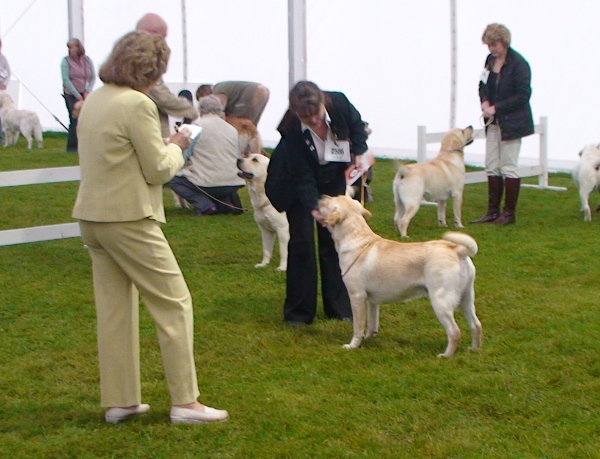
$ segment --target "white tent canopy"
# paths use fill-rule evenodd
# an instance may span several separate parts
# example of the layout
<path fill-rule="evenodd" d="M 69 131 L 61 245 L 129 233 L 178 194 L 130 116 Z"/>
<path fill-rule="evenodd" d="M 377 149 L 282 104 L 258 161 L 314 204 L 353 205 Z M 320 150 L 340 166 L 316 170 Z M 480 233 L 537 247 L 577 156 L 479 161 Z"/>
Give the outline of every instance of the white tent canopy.
<path fill-rule="evenodd" d="M 426 125 L 429 131 L 446 131 L 451 110 L 451 2 L 447 0 L 392 2 L 388 0 L 306 0 L 306 76 L 324 88 L 345 92 L 374 130 L 369 142 L 376 153 L 395 149 L 416 150 L 417 125 Z M 548 144 L 550 160 L 575 160 L 582 145 L 600 142 L 600 118 L 588 115 L 588 106 L 597 106 L 600 95 L 596 82 L 598 61 L 593 58 L 598 47 L 597 19 L 600 15 L 600 3 L 596 0 L 576 0 L 570 3 L 475 0 L 457 1 L 456 28 L 456 125 L 479 124 L 477 81 L 488 49 L 481 44 L 481 33 L 490 22 L 502 22 L 512 31 L 514 48 L 525 56 L 531 64 L 533 75 L 532 105 L 536 122 L 540 116 L 548 116 L 550 131 Z M 192 92 L 198 83 L 231 80 L 259 81 L 271 89 L 271 97 L 259 127 L 266 141 L 277 141 L 278 135 L 275 129 L 287 105 L 287 93 L 291 76 L 288 60 L 288 3 L 281 0 L 220 0 L 188 0 L 186 4 L 187 48 L 187 78 Z M 68 3 L 64 0 L 0 0 L 0 31 L 3 41 L 3 52 L 9 60 L 15 75 L 24 85 L 19 102 L 21 107 L 38 111 L 46 129 L 61 129 L 50 113 L 66 121 L 67 115 L 61 95 L 59 60 L 65 55 L 68 36 Z M 182 83 L 184 79 L 181 3 L 163 0 L 82 0 L 85 49 L 99 68 L 116 39 L 131 29 L 142 15 L 151 11 L 162 15 L 169 24 L 168 42 L 173 51 L 166 82 Z M 522 156 L 536 156 L 538 147 L 534 138 L 524 140 Z M 478 142 L 469 148 L 472 153 L 483 152 L 483 144 Z"/>

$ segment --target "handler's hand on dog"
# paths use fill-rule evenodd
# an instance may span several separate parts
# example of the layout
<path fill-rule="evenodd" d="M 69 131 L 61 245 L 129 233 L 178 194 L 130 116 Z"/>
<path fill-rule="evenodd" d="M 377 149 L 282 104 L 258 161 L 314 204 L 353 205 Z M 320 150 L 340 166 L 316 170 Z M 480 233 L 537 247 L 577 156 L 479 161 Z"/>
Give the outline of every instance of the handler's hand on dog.
<path fill-rule="evenodd" d="M 325 216 L 320 213 L 319 210 L 315 209 L 311 211 L 311 213 L 314 219 L 320 224 L 324 226 L 325 226 Z"/>
<path fill-rule="evenodd" d="M 482 113 L 485 118 L 489 118 L 495 115 L 496 111 L 494 106 L 490 106 L 488 107 L 483 109 Z"/>
<path fill-rule="evenodd" d="M 187 149 L 191 144 L 191 131 L 185 127 L 184 129 L 176 133 L 170 138 L 170 142 L 173 143 L 181 147 L 182 151 Z"/>

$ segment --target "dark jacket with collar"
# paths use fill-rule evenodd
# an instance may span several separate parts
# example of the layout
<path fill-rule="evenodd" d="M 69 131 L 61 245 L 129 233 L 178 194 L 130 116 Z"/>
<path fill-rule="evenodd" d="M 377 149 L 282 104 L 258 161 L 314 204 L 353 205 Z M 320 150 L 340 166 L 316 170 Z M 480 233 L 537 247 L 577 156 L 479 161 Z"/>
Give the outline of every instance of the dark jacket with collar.
<path fill-rule="evenodd" d="M 322 194 L 337 195 L 344 194 L 346 187 L 345 171 L 349 163 L 331 163 L 321 166 L 309 131 L 302 132 L 300 119 L 288 109 L 277 129 L 281 135 L 281 139 L 271 156 L 265 188 L 267 196 L 275 208 L 280 212 L 289 210 L 292 206 L 300 204 L 310 210 L 317 208 L 318 200 Z M 325 105 L 331 121 L 330 126 L 333 134 L 340 140 L 349 140 L 351 154 L 361 156 L 368 148 L 366 143 L 367 135 L 360 114 L 343 93 L 335 92 L 325 92 L 326 100 Z"/>
<path fill-rule="evenodd" d="M 493 100 L 496 111 L 495 118 L 500 128 L 502 140 L 512 140 L 534 134 L 534 125 L 531 107 L 529 102 L 531 95 L 531 73 L 529 64 L 519 53 L 509 47 L 507 51 L 506 61 L 502 67 L 497 82 L 495 95 L 489 94 L 489 85 L 480 81 L 479 88 L 480 99 L 482 103 L 487 100 Z M 488 79 L 492 77 L 492 73 L 495 57 L 490 54 L 486 57 L 485 68 L 491 72 Z"/>

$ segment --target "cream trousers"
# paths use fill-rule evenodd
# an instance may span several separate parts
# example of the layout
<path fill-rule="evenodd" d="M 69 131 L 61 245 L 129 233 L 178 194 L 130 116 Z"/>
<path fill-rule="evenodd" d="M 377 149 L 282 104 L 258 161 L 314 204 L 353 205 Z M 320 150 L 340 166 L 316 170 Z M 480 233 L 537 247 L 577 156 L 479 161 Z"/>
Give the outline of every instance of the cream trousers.
<path fill-rule="evenodd" d="M 193 314 L 191 296 L 174 255 L 158 223 L 153 220 L 145 219 L 140 221 L 107 223 L 80 221 L 81 235 L 91 254 L 96 308 L 101 397 L 101 407 L 124 407 L 141 404 L 141 394 L 139 346 L 139 296 L 141 296 L 156 325 L 164 369 L 173 406 L 195 402 L 199 395 L 193 349 Z"/>
<path fill-rule="evenodd" d="M 506 141 L 501 141 L 501 132 L 499 126 L 493 124 L 487 127 L 486 142 L 486 172 L 488 176 L 499 176 L 511 178 L 518 178 L 518 161 L 521 145 L 521 139 L 510 140 Z"/>

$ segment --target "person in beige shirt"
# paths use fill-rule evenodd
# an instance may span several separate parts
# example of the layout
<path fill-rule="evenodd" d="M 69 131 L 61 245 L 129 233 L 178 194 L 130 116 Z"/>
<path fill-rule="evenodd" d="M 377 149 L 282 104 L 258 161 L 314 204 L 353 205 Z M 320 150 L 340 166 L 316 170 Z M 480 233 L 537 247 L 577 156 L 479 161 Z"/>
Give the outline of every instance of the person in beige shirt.
<path fill-rule="evenodd" d="M 202 131 L 185 166 L 169 183 L 169 187 L 178 195 L 192 205 L 196 212 L 195 216 L 201 216 L 226 213 L 237 214 L 243 213 L 242 204 L 237 191 L 245 185 L 245 180 L 238 176 L 237 162 L 240 157 L 240 145 L 238 132 L 235 128 L 224 120 L 223 109 L 219 100 L 216 96 L 210 95 L 200 99 L 199 108 L 201 116 L 195 123 L 202 127 Z"/>
<path fill-rule="evenodd" d="M 79 220 L 82 238 L 91 255 L 96 309 L 100 376 L 101 406 L 108 408 L 105 414 L 105 422 L 114 423 L 148 411 L 150 406 L 141 402 L 139 343 L 139 298 L 140 294 L 156 325 L 165 372 L 172 403 L 170 418 L 172 423 L 199 423 L 228 420 L 228 412 L 207 407 L 196 400 L 199 396 L 193 349 L 193 315 L 191 295 L 172 251 L 161 229 L 165 216 L 162 198 L 162 188 L 184 164 L 182 150 L 190 146 L 189 129 L 173 135 L 167 145 L 161 136 L 158 109 L 147 95 L 166 70 L 170 50 L 161 36 L 132 31 L 117 42 L 98 75 L 105 85 L 89 95 L 80 114 L 78 129 L 81 180 L 72 216 Z"/>
<path fill-rule="evenodd" d="M 148 91 L 148 95 L 156 104 L 159 110 L 161 125 L 161 129 L 163 138 L 169 138 L 171 133 L 171 126 L 169 126 L 169 115 L 175 118 L 186 118 L 193 120 L 198 117 L 198 113 L 190 102 L 186 98 L 177 96 L 171 92 L 161 79 Z M 139 20 L 136 26 L 136 31 L 148 33 L 166 38 L 168 29 L 167 25 L 163 18 L 153 13 L 148 13 Z"/>

